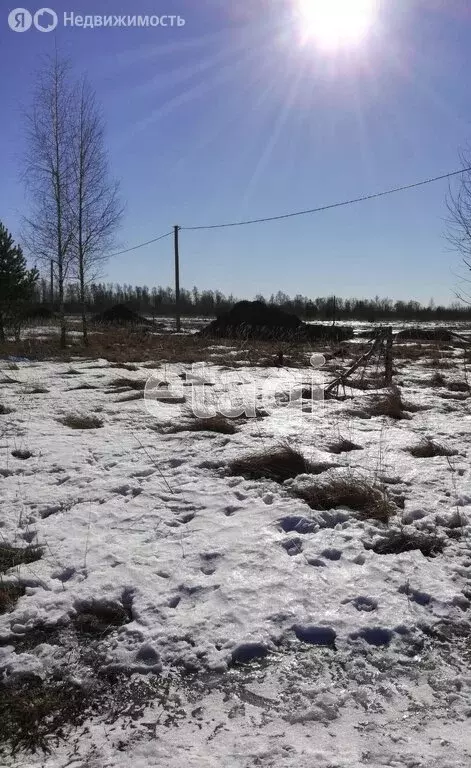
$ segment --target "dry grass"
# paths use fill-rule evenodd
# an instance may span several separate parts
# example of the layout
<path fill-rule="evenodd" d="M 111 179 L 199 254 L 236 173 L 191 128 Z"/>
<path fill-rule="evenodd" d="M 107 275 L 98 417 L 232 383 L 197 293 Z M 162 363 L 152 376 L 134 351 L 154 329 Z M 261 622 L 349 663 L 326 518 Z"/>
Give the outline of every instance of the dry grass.
<path fill-rule="evenodd" d="M 435 387 L 442 387 L 446 386 L 447 383 L 445 378 L 442 373 L 438 372 L 440 371 L 435 371 L 432 376 L 429 382 L 428 382 L 430 386 Z"/>
<path fill-rule="evenodd" d="M 456 381 L 448 383 L 448 390 L 452 392 L 465 393 L 469 393 L 471 388 L 469 382 L 465 381 Z"/>
<path fill-rule="evenodd" d="M 33 456 L 32 452 L 26 449 L 16 449 L 11 452 L 12 456 L 17 459 L 22 460 L 26 460 L 32 457 Z"/>
<path fill-rule="evenodd" d="M 280 483 L 304 473 L 308 473 L 316 469 L 305 458 L 301 452 L 288 445 L 284 445 L 253 454 L 240 457 L 231 461 L 228 466 L 231 473 L 235 475 L 241 475 L 246 478 L 251 479 L 268 478 Z"/>
<path fill-rule="evenodd" d="M 434 358 L 430 360 L 426 360 L 423 364 L 429 367 L 434 368 L 440 370 L 446 370 L 456 368 L 458 364 L 454 360 L 446 359 L 442 357 Z"/>
<path fill-rule="evenodd" d="M 3 573 L 7 571 L 11 568 L 20 566 L 22 564 L 26 564 L 34 562 L 40 559 L 42 555 L 42 549 L 36 546 L 16 547 L 0 543 L 0 573 Z"/>
<path fill-rule="evenodd" d="M 31 395 L 36 394 L 45 394 L 49 393 L 49 389 L 43 386 L 39 385 L 35 385 L 28 388 L 27 387 L 26 393 Z"/>
<path fill-rule="evenodd" d="M 425 346 L 419 343 L 399 344 L 401 343 L 395 342 L 393 350 L 395 359 L 401 359 L 407 361 L 415 361 L 430 356 L 430 345 Z"/>
<path fill-rule="evenodd" d="M 139 370 L 139 366 L 136 365 L 131 363 L 132 364 L 120 363 L 113 363 L 109 365 L 109 368 L 116 369 L 121 369 L 126 370 L 131 372 L 135 372 Z"/>
<path fill-rule="evenodd" d="M 345 438 L 340 438 L 337 442 L 331 443 L 328 447 L 328 451 L 334 454 L 340 454 L 346 452 L 350 452 L 358 450 L 363 450 L 362 446 L 360 446 Z"/>
<path fill-rule="evenodd" d="M 174 433 L 186 431 L 199 432 L 211 432 L 223 434 L 235 434 L 237 430 L 234 420 L 231 420 L 219 414 L 206 418 L 196 418 L 186 424 L 177 426 L 171 429 Z"/>
<path fill-rule="evenodd" d="M 186 335 L 164 334 L 139 334 L 123 328 L 111 328 L 98 332 L 90 332 L 90 345 L 84 346 L 80 338 L 69 338 L 66 350 L 60 349 L 59 336 L 51 336 L 45 339 L 31 338 L 18 342 L 5 342 L 0 345 L 0 356 L 17 356 L 36 360 L 57 359 L 68 362 L 77 357 L 91 359 L 105 359 L 119 367 L 134 371 L 133 363 L 151 363 L 152 367 L 174 362 L 187 364 L 210 361 L 235 367 L 233 350 L 238 351 L 250 365 L 260 365 L 262 360 L 277 358 L 280 348 L 280 342 L 240 341 L 206 338 L 193 334 Z M 309 356 L 317 345 L 300 343 L 296 344 L 289 343 L 285 351 L 284 365 L 292 368 L 309 365 Z M 318 348 L 323 351 L 327 345 L 321 343 Z M 218 350 L 212 349 L 216 343 Z"/>
<path fill-rule="evenodd" d="M 418 445 L 410 447 L 406 449 L 414 458 L 432 458 L 438 456 L 452 456 L 457 454 L 457 451 L 449 449 L 438 443 L 437 443 L 430 439 L 423 439 Z"/>
<path fill-rule="evenodd" d="M 17 584 L 5 583 L 0 580 L 0 615 L 13 609 L 19 598 L 25 594 L 25 588 L 21 585 Z"/>
<path fill-rule="evenodd" d="M 144 392 L 142 391 L 136 391 L 116 399 L 115 402 L 130 402 L 144 399 Z"/>
<path fill-rule="evenodd" d="M 94 429 L 103 427 L 104 421 L 98 417 L 93 416 L 74 414 L 69 414 L 58 420 L 63 425 L 76 430 Z"/>
<path fill-rule="evenodd" d="M 134 379 L 125 377 L 121 377 L 113 380 L 109 384 L 109 386 L 118 389 L 130 389 L 138 391 L 143 391 L 145 388 L 147 380 L 145 379 Z"/>
<path fill-rule="evenodd" d="M 167 680 L 158 675 L 128 676 L 125 671 L 114 671 L 106 669 L 106 659 L 96 648 L 97 637 L 84 636 L 82 645 L 66 649 L 80 658 L 88 673 L 84 680 L 79 684 L 72 668 L 69 677 L 59 673 L 52 679 L 41 680 L 34 675 L 14 676 L 0 681 L 0 761 L 12 766 L 18 753 L 50 753 L 51 749 L 67 739 L 72 729 L 77 729 L 95 714 L 102 716 L 106 712 L 106 722 L 113 723 L 122 719 L 131 726 L 141 719 L 149 706 L 158 708 L 160 722 L 165 726 L 175 725 L 183 714 L 180 701 L 174 694 L 173 685 Z M 91 760 L 86 759 L 81 765 L 91 768 L 95 761 L 92 755 Z M 38 759 L 42 766 L 47 757 Z"/>
<path fill-rule="evenodd" d="M 94 635 L 105 636 L 115 628 L 130 622 L 132 618 L 130 611 L 120 604 L 112 602 L 88 602 L 79 606 L 71 620 L 77 633 L 88 635 Z"/>
<path fill-rule="evenodd" d="M 347 386 L 351 389 L 363 390 L 364 391 L 382 389 L 388 387 L 384 376 L 378 375 L 371 375 L 358 379 L 354 380 L 348 382 Z M 393 372 L 397 375 L 397 370 Z"/>
<path fill-rule="evenodd" d="M 333 477 L 326 482 L 318 483 L 300 487 L 294 490 L 295 495 L 305 501 L 312 509 L 321 510 L 328 510 L 343 507 L 349 508 L 356 512 L 361 519 L 373 519 L 386 524 L 392 516 L 397 513 L 397 506 L 388 495 L 384 486 L 375 483 L 371 483 L 365 479 L 352 473 L 342 477 Z"/>
<path fill-rule="evenodd" d="M 76 683 L 57 681 L 47 683 L 31 676 L 15 684 L 6 682 L 0 683 L 0 749 L 7 747 L 13 756 L 19 749 L 34 753 L 39 750 L 48 751 L 51 739 L 63 736 L 64 726 L 68 724 L 78 725 L 82 723 L 87 695 L 85 688 Z"/>
<path fill-rule="evenodd" d="M 384 537 L 382 537 L 372 544 L 364 543 L 365 549 L 372 550 L 377 554 L 385 555 L 394 554 L 418 550 L 426 557 L 434 557 L 444 551 L 446 543 L 444 539 L 436 535 L 423 532 L 413 529 L 401 528 L 403 529 L 391 531 Z"/>
<path fill-rule="evenodd" d="M 85 382 L 81 384 L 71 388 L 67 391 L 91 390 L 96 390 L 98 387 L 95 385 L 90 384 L 90 383 Z"/>
<path fill-rule="evenodd" d="M 372 402 L 368 409 L 368 413 L 372 416 L 379 416 L 388 417 L 396 420 L 409 419 L 409 415 L 405 413 L 407 407 L 402 400 L 402 398 L 399 390 L 395 388 L 392 389 L 386 394 L 372 401 Z"/>

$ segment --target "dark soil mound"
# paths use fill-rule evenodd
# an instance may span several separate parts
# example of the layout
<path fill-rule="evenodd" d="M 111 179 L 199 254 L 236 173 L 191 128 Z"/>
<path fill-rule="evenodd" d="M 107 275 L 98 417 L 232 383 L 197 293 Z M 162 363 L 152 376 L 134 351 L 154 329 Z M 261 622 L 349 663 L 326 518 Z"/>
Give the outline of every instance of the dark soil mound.
<path fill-rule="evenodd" d="M 152 325 L 152 322 L 141 316 L 123 304 L 118 304 L 103 312 L 97 315 L 93 318 L 94 322 L 99 323 L 113 325 L 144 325 L 148 326 Z"/>
<path fill-rule="evenodd" d="M 345 341 L 353 337 L 354 332 L 352 327 L 344 325 L 336 325 L 308 324 L 303 324 L 300 330 L 300 338 L 304 341 L 304 337 L 308 341 L 329 341 L 338 342 Z"/>
<path fill-rule="evenodd" d="M 319 325 L 309 325 L 302 322 L 296 315 L 285 312 L 277 307 L 269 305 L 259 301 L 240 301 L 230 311 L 219 316 L 201 331 L 201 335 L 216 337 L 244 339 L 271 340 L 287 340 L 310 341 L 324 339 L 343 340 L 352 336 L 353 332 L 350 328 Z"/>
<path fill-rule="evenodd" d="M 28 320 L 49 320 L 54 318 L 54 314 L 52 310 L 46 306 L 42 305 L 34 305 L 24 309 L 23 313 L 23 317 Z"/>
<path fill-rule="evenodd" d="M 441 328 L 431 328 L 427 329 L 421 328 L 409 328 L 398 332 L 396 338 L 400 340 L 429 341 L 435 341 L 450 342 L 453 338 L 451 333 L 449 330 Z"/>

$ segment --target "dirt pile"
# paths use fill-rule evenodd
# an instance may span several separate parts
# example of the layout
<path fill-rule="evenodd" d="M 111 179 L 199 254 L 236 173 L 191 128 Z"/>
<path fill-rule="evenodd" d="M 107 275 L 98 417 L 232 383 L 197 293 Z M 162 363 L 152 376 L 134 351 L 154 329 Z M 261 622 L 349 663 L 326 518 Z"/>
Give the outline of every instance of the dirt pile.
<path fill-rule="evenodd" d="M 277 307 L 269 305 L 259 301 L 240 301 L 228 312 L 220 315 L 200 332 L 203 336 L 227 338 L 248 339 L 253 339 L 265 341 L 275 340 L 280 341 L 284 340 L 303 341 L 333 340 L 338 341 L 353 337 L 353 330 L 345 326 L 339 326 L 313 325 L 302 322 L 296 315 L 285 312 Z"/>
<path fill-rule="evenodd" d="M 398 332 L 396 338 L 399 340 L 424 341 L 434 341 L 449 342 L 453 340 L 452 334 L 448 329 L 442 328 L 408 328 Z"/>
<path fill-rule="evenodd" d="M 152 322 L 141 316 L 123 304 L 118 304 L 103 312 L 94 316 L 93 321 L 96 323 L 111 325 L 127 326 L 138 325 L 151 326 Z"/>

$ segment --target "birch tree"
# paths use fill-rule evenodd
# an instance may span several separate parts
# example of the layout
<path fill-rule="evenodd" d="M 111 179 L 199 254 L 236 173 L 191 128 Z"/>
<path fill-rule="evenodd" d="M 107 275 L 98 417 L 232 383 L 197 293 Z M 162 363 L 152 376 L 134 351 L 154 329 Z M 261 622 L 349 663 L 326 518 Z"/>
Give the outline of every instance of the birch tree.
<path fill-rule="evenodd" d="M 110 178 L 108 156 L 106 148 L 103 117 L 93 90 L 84 76 L 79 82 L 74 79 L 69 63 L 56 54 L 46 59 L 35 88 L 32 107 L 27 116 L 27 136 L 26 181 L 32 200 L 32 213 L 26 221 L 25 241 L 34 258 L 51 267 L 57 288 L 61 329 L 61 346 L 66 347 L 65 287 L 68 280 L 78 280 L 84 342 L 88 343 L 86 311 L 86 284 L 98 276 L 110 252 L 123 212 L 119 197 L 119 184 Z"/>
<path fill-rule="evenodd" d="M 26 115 L 26 129 L 27 147 L 25 177 L 32 204 L 31 214 L 25 221 L 25 239 L 27 247 L 36 260 L 40 260 L 53 269 L 58 292 L 60 323 L 60 347 L 66 347 L 66 322 L 64 304 L 64 287 L 71 268 L 74 225 L 71 215 L 69 202 L 71 191 L 72 172 L 71 157 L 73 91 L 70 85 L 70 68 L 68 62 L 60 59 L 56 52 L 54 56 L 47 57 L 36 82 L 31 109 Z"/>
<path fill-rule="evenodd" d="M 471 168 L 471 145 L 460 156 L 463 172 L 460 177 L 459 187 L 454 192 L 451 188 L 447 199 L 448 217 L 448 225 L 447 238 L 452 248 L 460 254 L 466 270 L 471 271 L 471 170 L 466 170 Z M 459 298 L 471 304 L 471 295 L 465 291 L 459 294 Z M 471 285 L 471 278 L 462 277 L 463 282 Z"/>
<path fill-rule="evenodd" d="M 119 183 L 111 178 L 105 140 L 104 120 L 94 92 L 85 76 L 74 87 L 72 119 L 71 165 L 72 169 L 71 180 L 70 214 L 73 224 L 72 254 L 74 274 L 78 280 L 82 319 L 82 330 L 84 343 L 88 344 L 88 335 L 86 311 L 86 285 L 100 274 L 103 266 L 115 244 L 115 238 L 123 213 L 123 208 L 120 201 Z"/>

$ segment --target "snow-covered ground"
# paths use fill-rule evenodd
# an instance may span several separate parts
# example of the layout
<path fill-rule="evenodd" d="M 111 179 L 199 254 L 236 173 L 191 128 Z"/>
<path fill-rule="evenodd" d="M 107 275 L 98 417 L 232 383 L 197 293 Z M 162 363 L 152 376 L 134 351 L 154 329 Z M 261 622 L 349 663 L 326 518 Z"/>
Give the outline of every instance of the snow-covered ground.
<path fill-rule="evenodd" d="M 181 768 L 346 768 L 369 767 L 460 768 L 471 766 L 471 489 L 470 452 L 471 418 L 469 393 L 450 390 L 450 382 L 465 382 L 461 351 L 448 351 L 441 386 L 431 382 L 437 360 L 398 361 L 397 381 L 404 401 L 414 406 L 407 419 L 362 418 L 372 393 L 352 389 L 353 400 L 315 402 L 310 413 L 281 397 L 264 417 L 235 420 L 236 434 L 168 430 L 189 422 L 190 392 L 198 391 L 182 365 L 119 371 L 104 361 L 78 360 L 73 363 L 1 363 L 1 403 L 9 413 L 0 414 L 0 545 L 40 545 L 42 558 L 0 574 L 0 583 L 21 583 L 26 592 L 0 619 L 0 669 L 10 683 L 32 672 L 44 680 L 67 675 L 86 688 L 95 672 L 84 661 L 73 631 L 74 616 L 92 606 L 112 604 L 126 608 L 128 621 L 94 641 L 104 667 L 125 671 L 130 680 L 165 680 L 165 696 L 154 695 L 134 720 L 126 711 L 112 719 L 102 710 L 51 748 L 51 754 L 3 754 L 4 765 L 55 768 Z M 343 508 L 325 511 L 312 509 L 293 492 L 298 486 L 347 475 L 383 483 L 397 506 L 388 525 Z M 303 475 L 283 482 L 230 475 L 226 466 L 233 458 L 287 444 L 299 449 L 308 461 L 327 465 L 321 475 Z M 161 403 L 124 399 L 138 389 L 119 393 L 112 384 L 119 376 L 141 382 L 151 376 L 179 382 L 187 403 Z M 374 545 L 401 532 L 423 534 L 445 544 L 443 551 L 430 558 L 417 549 L 380 555 Z M 238 366 L 240 380 L 251 378 L 258 395 L 275 376 L 279 392 L 291 385 L 293 370 Z M 428 437 L 450 450 L 451 455 L 415 459 L 407 449 Z M 70 414 L 99 417 L 102 427 L 73 430 L 59 420 Z M 343 437 L 363 449 L 334 455 L 328 446 Z M 313 371 L 308 366 L 295 374 L 308 383 Z M 224 371 L 214 365 L 205 372 L 217 379 Z"/>

